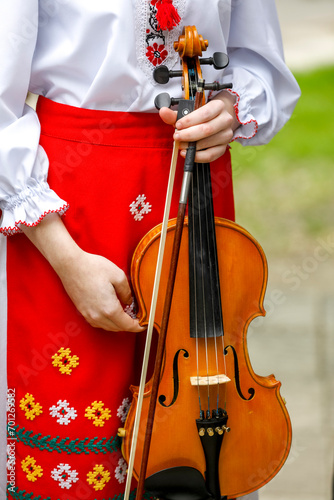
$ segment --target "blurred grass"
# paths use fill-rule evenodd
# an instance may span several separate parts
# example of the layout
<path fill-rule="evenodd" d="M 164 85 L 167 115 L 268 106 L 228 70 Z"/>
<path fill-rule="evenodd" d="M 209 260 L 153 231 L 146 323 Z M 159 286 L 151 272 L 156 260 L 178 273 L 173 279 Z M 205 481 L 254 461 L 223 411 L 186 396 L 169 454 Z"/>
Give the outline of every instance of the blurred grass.
<path fill-rule="evenodd" d="M 265 250 L 275 254 L 281 252 L 295 254 L 313 247 L 316 239 L 333 233 L 334 196 L 334 95 L 333 91 L 334 75 L 334 67 L 328 67 L 309 72 L 294 74 L 301 88 L 302 94 L 291 119 L 268 145 L 255 147 L 243 147 L 236 143 L 232 145 L 236 211 L 236 221 L 250 231 L 259 241 Z"/>

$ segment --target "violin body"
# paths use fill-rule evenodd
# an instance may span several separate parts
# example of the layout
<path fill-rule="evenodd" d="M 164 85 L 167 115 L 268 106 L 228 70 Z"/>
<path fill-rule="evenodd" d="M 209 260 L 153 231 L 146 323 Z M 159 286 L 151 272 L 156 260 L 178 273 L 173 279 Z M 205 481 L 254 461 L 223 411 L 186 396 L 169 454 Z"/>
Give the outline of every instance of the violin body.
<path fill-rule="evenodd" d="M 219 400 L 219 406 L 227 411 L 229 432 L 225 433 L 220 450 L 218 467 L 221 495 L 231 498 L 247 494 L 261 487 L 274 477 L 283 465 L 288 455 L 291 443 L 291 426 L 289 416 L 279 391 L 281 384 L 272 375 L 265 377 L 254 374 L 248 354 L 246 336 L 249 323 L 257 316 L 264 315 L 263 303 L 267 279 L 267 264 L 263 250 L 251 235 L 244 229 L 231 221 L 215 218 L 221 301 L 223 313 L 224 334 L 221 340 L 212 338 L 196 340 L 190 337 L 189 304 L 188 284 L 189 280 L 188 257 L 188 222 L 184 224 L 180 252 L 179 265 L 177 270 L 161 376 L 147 471 L 147 476 L 172 467 L 195 467 L 205 478 L 207 465 L 196 425 L 199 396 L 206 413 L 208 388 L 191 384 L 191 377 L 213 378 L 219 373 L 227 372 L 230 382 L 210 383 L 210 401 Z M 134 291 L 138 302 L 139 316 L 142 325 L 147 324 L 160 236 L 160 225 L 148 232 L 139 244 L 133 257 L 131 274 Z M 175 224 L 174 220 L 169 221 L 162 275 L 155 318 L 155 328 L 159 334 Z M 134 476 L 138 478 L 150 397 L 151 380 L 145 388 L 134 468 Z M 128 460 L 130 450 L 133 424 L 136 408 L 137 388 L 132 386 L 133 400 L 125 425 L 125 435 L 122 446 L 123 456 Z"/>

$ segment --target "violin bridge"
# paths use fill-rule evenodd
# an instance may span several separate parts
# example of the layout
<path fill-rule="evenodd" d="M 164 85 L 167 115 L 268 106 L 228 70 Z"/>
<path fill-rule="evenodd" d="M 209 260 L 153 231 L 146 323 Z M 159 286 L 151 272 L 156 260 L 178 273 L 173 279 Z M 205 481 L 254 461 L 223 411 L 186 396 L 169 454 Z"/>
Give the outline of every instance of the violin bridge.
<path fill-rule="evenodd" d="M 225 374 L 218 374 L 220 375 L 208 376 L 202 376 L 204 377 L 194 376 L 190 377 L 190 381 L 192 386 L 205 386 L 210 385 L 210 386 L 222 384 L 231 381 L 230 377 L 229 379 Z"/>

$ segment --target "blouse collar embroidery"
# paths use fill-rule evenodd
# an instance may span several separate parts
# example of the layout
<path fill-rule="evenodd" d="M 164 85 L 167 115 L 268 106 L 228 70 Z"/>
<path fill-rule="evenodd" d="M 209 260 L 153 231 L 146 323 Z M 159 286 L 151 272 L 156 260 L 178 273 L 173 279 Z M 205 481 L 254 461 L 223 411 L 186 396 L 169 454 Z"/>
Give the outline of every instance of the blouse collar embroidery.
<path fill-rule="evenodd" d="M 163 64 L 171 68 L 176 64 L 179 58 L 178 54 L 174 50 L 173 45 L 180 35 L 182 31 L 181 20 L 185 13 L 186 0 L 136 0 L 136 41 L 137 59 L 140 67 L 150 81 L 155 84 L 152 74 L 155 67 Z M 164 31 L 161 27 L 167 28 Z"/>

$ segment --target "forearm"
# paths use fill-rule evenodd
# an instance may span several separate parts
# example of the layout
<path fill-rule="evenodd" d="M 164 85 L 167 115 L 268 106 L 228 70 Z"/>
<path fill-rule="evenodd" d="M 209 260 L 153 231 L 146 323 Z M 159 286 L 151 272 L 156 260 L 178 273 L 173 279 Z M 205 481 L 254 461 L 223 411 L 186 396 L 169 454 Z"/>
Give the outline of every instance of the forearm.
<path fill-rule="evenodd" d="M 56 214 L 49 214 L 37 225 L 33 227 L 28 227 L 24 225 L 21 225 L 21 229 L 29 239 L 47 260 L 57 273 L 61 274 L 68 265 L 77 257 L 81 250 L 69 234 L 61 218 Z"/>
<path fill-rule="evenodd" d="M 143 330 L 139 323 L 124 312 L 122 304 L 130 304 L 132 300 L 131 290 L 125 273 L 113 263 L 102 256 L 88 253 L 82 250 L 71 237 L 61 219 L 57 214 L 49 214 L 37 226 L 31 227 L 22 226 L 22 230 L 51 265 L 60 278 L 67 293 L 79 311 L 92 326 L 110 331 L 130 331 L 139 332 Z"/>

